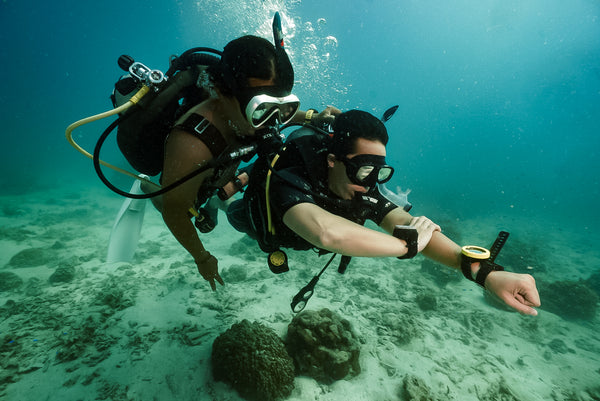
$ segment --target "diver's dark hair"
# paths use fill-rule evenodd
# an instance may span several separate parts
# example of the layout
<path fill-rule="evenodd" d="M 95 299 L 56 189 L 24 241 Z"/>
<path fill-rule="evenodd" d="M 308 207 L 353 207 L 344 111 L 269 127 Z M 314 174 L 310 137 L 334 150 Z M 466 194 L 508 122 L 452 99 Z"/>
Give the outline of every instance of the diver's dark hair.
<path fill-rule="evenodd" d="M 248 86 L 248 78 L 271 79 L 275 74 L 276 86 L 285 87 L 286 83 L 280 82 L 285 75 L 285 71 L 281 71 L 279 58 L 281 57 L 276 50 L 274 45 L 266 39 L 251 35 L 247 35 L 229 42 L 225 47 L 220 62 L 208 68 L 208 72 L 213 83 L 224 96 L 234 96 Z M 293 84 L 293 69 L 292 71 L 292 86 Z"/>
<path fill-rule="evenodd" d="M 386 127 L 380 119 L 367 112 L 359 110 L 350 110 L 336 117 L 332 127 L 334 132 L 331 144 L 330 152 L 337 156 L 345 156 L 354 152 L 357 138 L 362 138 L 368 140 L 381 142 L 384 146 L 387 145 L 389 138 Z"/>

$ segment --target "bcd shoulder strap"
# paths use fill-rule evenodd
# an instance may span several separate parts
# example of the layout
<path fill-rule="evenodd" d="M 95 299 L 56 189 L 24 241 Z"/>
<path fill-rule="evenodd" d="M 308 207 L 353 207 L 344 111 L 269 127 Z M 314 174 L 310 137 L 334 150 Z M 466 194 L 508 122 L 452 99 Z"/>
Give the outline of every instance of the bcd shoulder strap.
<path fill-rule="evenodd" d="M 190 91 L 194 92 L 195 101 L 199 102 L 209 97 L 208 93 L 203 89 L 196 86 L 197 79 L 204 66 L 194 66 L 174 75 L 158 93 L 149 93 L 140 100 L 136 107 L 132 107 L 125 113 L 132 113 L 118 126 L 117 143 L 122 153 L 134 168 L 139 172 L 153 176 L 159 174 L 162 170 L 164 151 L 164 142 L 173 125 L 178 114 L 181 100 L 186 96 L 190 96 Z"/>

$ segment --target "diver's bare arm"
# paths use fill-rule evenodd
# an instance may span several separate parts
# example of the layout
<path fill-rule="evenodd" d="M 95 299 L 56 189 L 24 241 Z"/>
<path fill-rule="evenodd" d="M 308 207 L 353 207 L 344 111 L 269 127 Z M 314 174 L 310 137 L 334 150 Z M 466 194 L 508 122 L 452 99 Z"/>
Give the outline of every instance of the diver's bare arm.
<path fill-rule="evenodd" d="M 293 116 L 292 122 L 300 123 L 309 122 L 317 126 L 321 126 L 325 124 L 331 124 L 337 115 L 341 114 L 343 112 L 341 110 L 333 106 L 327 106 L 323 111 L 319 112 L 310 112 L 310 118 L 307 118 L 307 111 L 300 110 Z"/>
<path fill-rule="evenodd" d="M 388 212 L 380 224 L 380 227 L 389 233 L 392 234 L 396 225 L 409 225 L 411 220 L 412 220 L 413 216 L 401 208 L 398 207 Z"/>
<path fill-rule="evenodd" d="M 538 315 L 534 307 L 540 306 L 540 298 L 533 277 L 526 274 L 519 274 L 506 271 L 496 271 L 489 273 L 485 281 L 485 288 L 500 298 L 508 305 L 521 313 L 531 315 Z M 439 231 L 434 231 L 428 244 L 422 252 L 425 256 L 442 264 L 460 270 L 461 258 L 461 247 Z M 399 207 L 387 214 L 380 226 L 391 233 L 396 224 L 406 225 L 411 216 Z M 479 267 L 479 263 L 473 263 L 472 270 L 475 275 Z"/>
<path fill-rule="evenodd" d="M 540 298 L 535 283 L 535 281 L 531 275 L 521 274 L 505 271 L 494 271 L 488 274 L 484 284 L 486 289 L 504 301 L 507 305 L 524 314 L 536 316 L 537 312 L 533 307 L 540 306 Z M 461 256 L 461 248 L 455 243 L 439 232 L 435 232 L 430 242 L 423 252 L 428 257 L 441 263 L 460 270 Z M 474 263 L 471 268 L 474 275 L 479 270 L 479 263 Z"/>
<path fill-rule="evenodd" d="M 450 239 L 440 232 L 435 232 L 427 247 L 422 252 L 425 256 L 435 261 L 455 269 L 460 269 L 461 259 L 461 247 Z"/>
<path fill-rule="evenodd" d="M 186 250 L 193 256 L 195 260 L 202 259 L 205 249 L 190 218 L 188 211 L 194 204 L 198 190 L 204 179 L 212 172 L 206 171 L 163 195 L 163 219 L 175 237 Z M 213 158 L 206 146 L 193 136 L 183 131 L 175 131 L 170 134 L 166 144 L 165 157 L 162 179 L 164 186 L 174 182 L 187 174 L 195 168 L 201 160 L 207 160 Z"/>
<path fill-rule="evenodd" d="M 439 231 L 434 231 L 431 239 L 428 244 L 422 252 L 427 257 L 438 262 L 456 269 L 460 269 L 460 254 L 461 250 L 460 246 L 455 243 Z M 385 216 L 380 225 L 385 231 L 392 233 L 396 225 L 409 225 L 413 217 L 401 208 L 396 208 L 391 211 Z"/>
<path fill-rule="evenodd" d="M 407 251 L 406 242 L 382 232 L 372 230 L 333 214 L 312 203 L 301 203 L 292 207 L 283 215 L 283 223 L 303 238 L 315 246 L 334 252 L 350 256 L 382 257 L 389 256 L 403 256 Z"/>

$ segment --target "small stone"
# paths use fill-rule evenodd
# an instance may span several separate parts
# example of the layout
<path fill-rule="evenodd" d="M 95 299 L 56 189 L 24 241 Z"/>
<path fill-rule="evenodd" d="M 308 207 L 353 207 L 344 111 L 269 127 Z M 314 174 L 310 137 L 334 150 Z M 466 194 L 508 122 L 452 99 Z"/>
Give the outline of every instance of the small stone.
<path fill-rule="evenodd" d="M 0 272 L 0 292 L 11 291 L 15 290 L 19 288 L 23 285 L 23 280 L 19 276 L 14 273 L 10 272 Z"/>
<path fill-rule="evenodd" d="M 73 281 L 75 274 L 75 268 L 72 266 L 59 266 L 55 271 L 49 278 L 49 282 L 53 284 L 67 283 Z"/>

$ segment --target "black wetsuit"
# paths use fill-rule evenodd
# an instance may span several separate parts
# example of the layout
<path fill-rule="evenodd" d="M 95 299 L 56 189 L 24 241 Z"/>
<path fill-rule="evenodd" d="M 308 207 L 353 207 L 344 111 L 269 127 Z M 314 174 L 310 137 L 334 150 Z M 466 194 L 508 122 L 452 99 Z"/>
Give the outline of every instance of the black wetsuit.
<path fill-rule="evenodd" d="M 374 221 L 378 226 L 388 213 L 399 206 L 384 198 L 376 188 L 368 194 L 357 194 L 353 200 L 342 200 L 329 190 L 327 184 L 327 171 L 328 137 L 322 134 L 318 134 L 307 128 L 291 133 L 272 170 L 269 188 L 271 218 L 275 231 L 275 235 L 268 233 L 267 222 L 267 208 L 265 200 L 266 177 L 268 170 L 268 158 L 259 158 L 252 169 L 249 185 L 243 200 L 238 200 L 230 206 L 227 214 L 230 222 L 234 228 L 247 234 L 257 240 L 263 251 L 270 252 L 281 247 L 302 250 L 314 248 L 314 246 L 296 234 L 283 223 L 283 215 L 294 205 L 306 202 L 315 204 L 330 212 L 362 225 L 368 219 Z"/>

